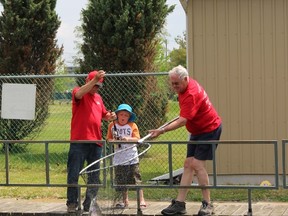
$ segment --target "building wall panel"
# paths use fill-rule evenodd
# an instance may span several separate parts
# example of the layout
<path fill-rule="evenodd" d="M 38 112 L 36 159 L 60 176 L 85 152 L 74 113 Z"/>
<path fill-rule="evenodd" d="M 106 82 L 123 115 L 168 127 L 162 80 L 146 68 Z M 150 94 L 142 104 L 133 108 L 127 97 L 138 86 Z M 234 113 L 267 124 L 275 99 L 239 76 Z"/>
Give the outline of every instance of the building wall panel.
<path fill-rule="evenodd" d="M 223 120 L 223 133 L 222 140 L 280 140 L 288 138 L 288 131 L 287 124 L 288 118 L 287 111 L 288 105 L 287 98 L 288 92 L 287 81 L 288 69 L 287 65 L 288 59 L 288 35 L 287 31 L 288 9 L 288 0 L 189 0 L 187 13 L 188 31 L 188 68 L 191 76 L 198 80 L 205 88 L 211 100 L 217 109 Z M 270 173 L 274 171 L 272 148 L 258 145 L 222 145 L 217 151 L 219 171 L 223 173 Z M 281 147 L 278 155 L 281 159 Z"/>

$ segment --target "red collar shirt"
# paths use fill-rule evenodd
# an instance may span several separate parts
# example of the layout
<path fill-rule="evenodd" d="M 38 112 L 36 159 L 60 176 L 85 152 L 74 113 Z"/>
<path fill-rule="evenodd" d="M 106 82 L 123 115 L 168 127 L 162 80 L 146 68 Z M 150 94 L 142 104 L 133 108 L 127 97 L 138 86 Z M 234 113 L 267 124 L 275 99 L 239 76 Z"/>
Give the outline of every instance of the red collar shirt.
<path fill-rule="evenodd" d="M 103 103 L 102 97 L 96 93 L 92 95 L 88 93 L 83 96 L 82 99 L 78 100 L 75 99 L 75 94 L 80 87 L 75 87 L 72 92 L 72 114 L 71 127 L 70 140 L 102 140 L 102 135 L 101 126 L 102 118 L 106 115 L 107 111 Z"/>
<path fill-rule="evenodd" d="M 195 80 L 189 78 L 189 82 L 187 88 L 184 93 L 178 93 L 178 97 L 180 109 L 180 116 L 187 119 L 186 127 L 188 131 L 193 135 L 198 135 L 211 132 L 219 127 L 221 123 L 221 119 L 217 113 L 215 109 L 211 103 L 208 96 L 202 86 Z"/>

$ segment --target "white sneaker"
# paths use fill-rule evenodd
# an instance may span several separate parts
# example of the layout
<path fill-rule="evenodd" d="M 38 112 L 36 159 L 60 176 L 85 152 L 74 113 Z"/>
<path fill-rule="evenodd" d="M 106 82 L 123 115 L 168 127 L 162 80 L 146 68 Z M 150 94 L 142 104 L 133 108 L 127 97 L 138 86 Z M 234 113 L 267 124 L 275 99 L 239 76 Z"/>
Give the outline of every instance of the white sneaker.
<path fill-rule="evenodd" d="M 211 203 L 207 203 L 204 199 L 202 202 L 202 204 L 199 211 L 198 212 L 198 216 L 210 216 L 214 214 L 214 207 Z"/>

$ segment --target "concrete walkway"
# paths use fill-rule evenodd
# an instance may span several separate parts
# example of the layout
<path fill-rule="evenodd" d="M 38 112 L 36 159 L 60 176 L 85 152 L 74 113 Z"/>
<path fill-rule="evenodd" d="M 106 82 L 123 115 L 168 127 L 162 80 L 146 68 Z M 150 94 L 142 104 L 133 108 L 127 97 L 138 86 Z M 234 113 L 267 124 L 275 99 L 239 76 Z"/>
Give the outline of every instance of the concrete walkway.
<path fill-rule="evenodd" d="M 41 199 L 33 200 L 11 199 L 5 199 L 1 198 L 0 201 L 0 216 L 17 215 L 44 215 L 54 216 L 63 215 L 69 215 L 66 211 L 65 200 L 45 200 Z M 284 216 L 284 215 L 288 216 L 288 203 L 274 203 L 258 202 L 256 203 L 252 203 L 252 214 L 256 216 Z M 215 210 L 215 215 L 222 216 L 234 215 L 241 216 L 247 215 L 248 209 L 248 203 L 224 202 L 214 202 Z M 129 208 L 121 210 L 117 209 L 110 209 L 111 203 L 105 203 L 100 202 L 99 204 L 101 207 L 103 216 L 108 215 L 126 215 L 128 216 L 137 215 L 137 207 L 136 202 L 130 202 Z M 147 207 L 142 210 L 142 215 L 147 216 L 158 216 L 162 215 L 161 210 L 169 205 L 169 202 L 153 202 L 147 201 Z M 197 214 L 201 203 L 192 202 L 186 202 L 187 215 L 191 216 Z M 69 214 L 72 215 L 86 215 L 80 210 L 75 214 Z"/>

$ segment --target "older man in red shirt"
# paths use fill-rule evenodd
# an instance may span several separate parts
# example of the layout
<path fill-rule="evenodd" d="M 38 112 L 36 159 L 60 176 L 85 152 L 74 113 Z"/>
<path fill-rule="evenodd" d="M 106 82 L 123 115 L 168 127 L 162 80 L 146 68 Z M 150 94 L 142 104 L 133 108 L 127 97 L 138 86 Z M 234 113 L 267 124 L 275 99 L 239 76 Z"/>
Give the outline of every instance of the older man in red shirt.
<path fill-rule="evenodd" d="M 180 65 L 170 70 L 169 75 L 170 80 L 173 90 L 178 94 L 178 98 L 180 109 L 179 119 L 175 121 L 163 128 L 150 130 L 152 139 L 159 136 L 159 135 L 169 131 L 174 130 L 180 127 L 185 126 L 190 135 L 190 141 L 202 140 L 219 140 L 222 131 L 221 120 L 215 109 L 211 103 L 208 96 L 202 86 L 197 81 L 190 78 L 186 69 Z M 213 152 L 211 144 L 187 144 L 187 156 L 184 165 L 184 169 L 180 184 L 182 186 L 190 186 L 195 173 L 198 179 L 199 185 L 206 186 L 209 184 L 209 180 L 205 165 L 206 160 L 213 160 Z M 185 200 L 188 192 L 187 188 L 179 189 L 177 198 L 172 200 L 172 204 L 167 207 L 160 212 L 164 215 L 168 215 L 185 214 L 186 212 Z M 202 193 L 203 199 L 201 207 L 198 213 L 199 216 L 206 215 L 211 215 L 213 212 L 213 206 L 210 201 L 210 192 L 207 188 L 203 188 Z"/>

